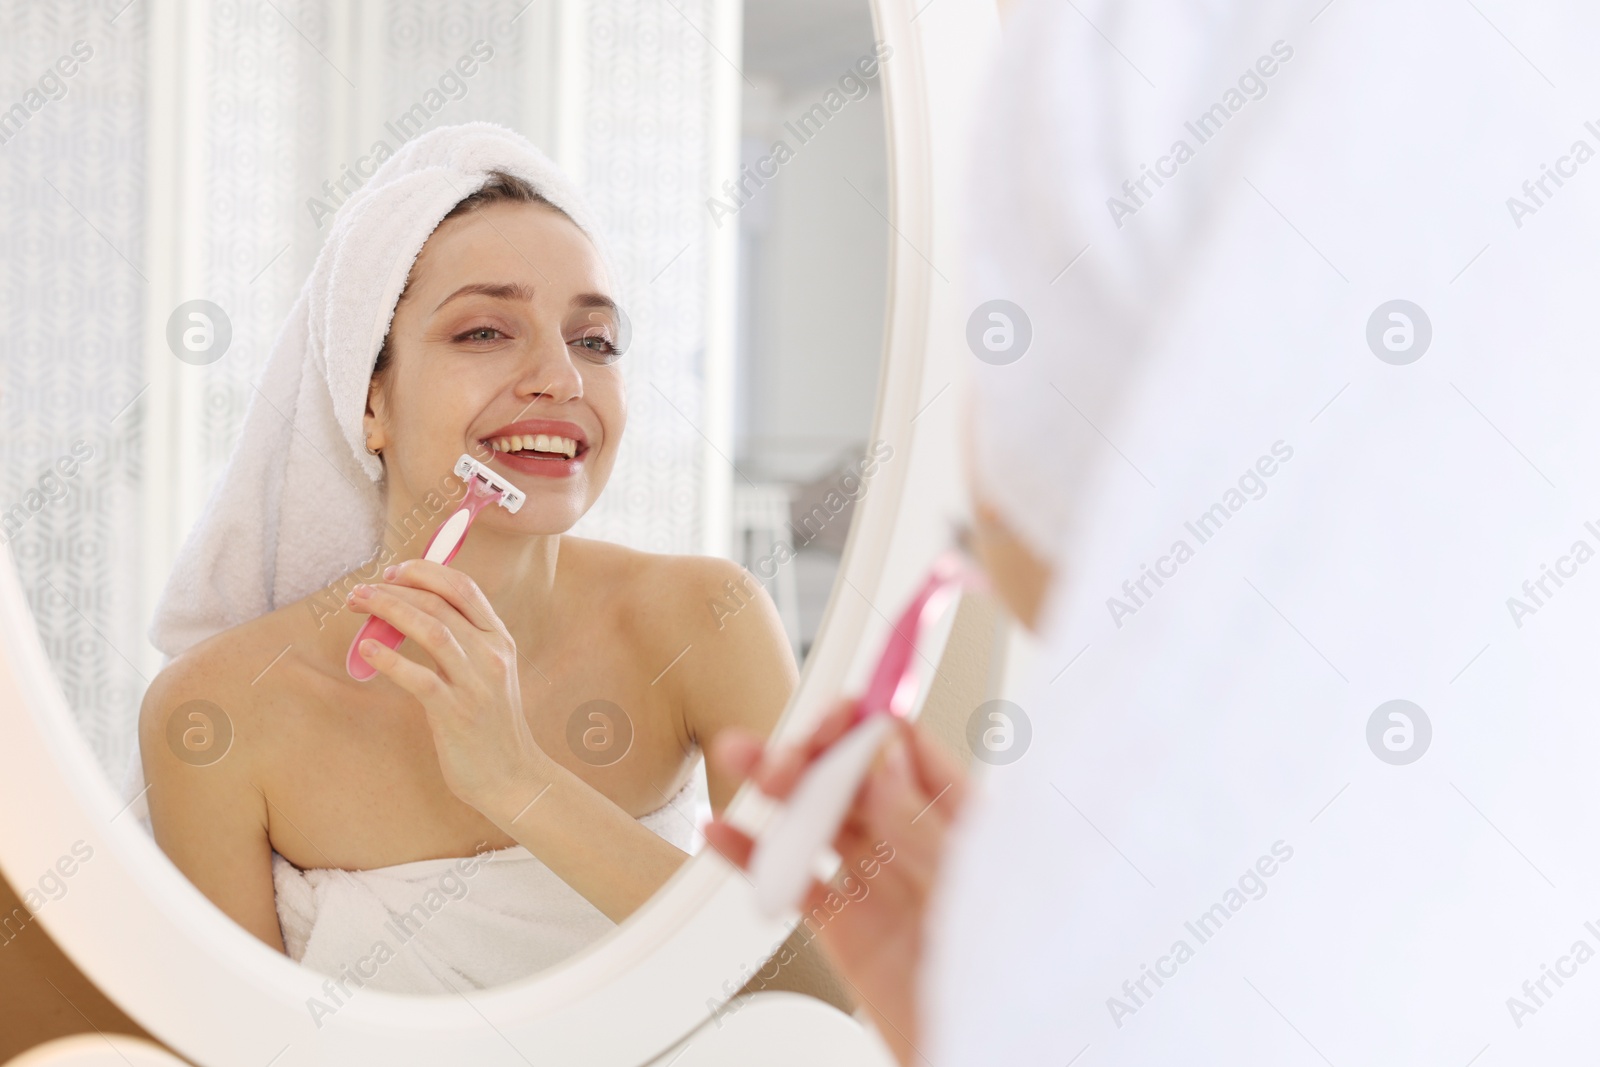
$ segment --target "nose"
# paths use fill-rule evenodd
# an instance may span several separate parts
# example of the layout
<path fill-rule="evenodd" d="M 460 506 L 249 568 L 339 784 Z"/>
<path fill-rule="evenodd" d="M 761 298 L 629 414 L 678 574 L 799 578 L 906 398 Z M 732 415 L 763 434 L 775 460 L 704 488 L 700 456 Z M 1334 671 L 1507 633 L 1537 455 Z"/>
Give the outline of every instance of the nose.
<path fill-rule="evenodd" d="M 583 377 L 558 325 L 537 330 L 530 338 L 516 386 L 517 398 L 529 401 L 545 398 L 559 404 L 579 399 L 583 397 Z"/>

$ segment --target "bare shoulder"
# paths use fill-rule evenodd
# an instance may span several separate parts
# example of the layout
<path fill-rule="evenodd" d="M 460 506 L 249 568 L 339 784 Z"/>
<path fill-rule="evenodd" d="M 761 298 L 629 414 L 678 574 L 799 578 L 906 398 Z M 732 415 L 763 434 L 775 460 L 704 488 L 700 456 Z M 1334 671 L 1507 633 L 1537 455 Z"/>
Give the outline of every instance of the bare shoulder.
<path fill-rule="evenodd" d="M 208 898 L 270 946 L 282 948 L 273 902 L 267 800 L 254 783 L 251 746 L 239 742 L 252 734 L 254 705 L 250 692 L 252 654 L 264 637 L 263 626 L 253 623 L 219 634 L 178 655 L 156 677 L 146 691 L 140 713 L 139 736 L 152 828 L 160 848 Z"/>
<path fill-rule="evenodd" d="M 620 622 L 646 661 L 671 667 L 658 678 L 675 695 L 687 736 L 704 747 L 719 730 L 733 725 L 765 737 L 785 708 L 799 676 L 790 645 L 774 605 L 759 581 L 736 562 L 716 557 L 645 553 L 598 542 L 583 542 L 579 550 L 594 567 L 589 580 L 610 590 Z M 735 785 L 714 779 L 711 784 L 714 809 L 727 801 Z"/>
<path fill-rule="evenodd" d="M 207 639 L 177 655 L 156 675 L 146 690 L 140 712 L 140 740 L 148 777 L 152 766 L 163 767 L 166 760 L 157 759 L 167 747 L 165 739 L 172 717 L 183 707 L 194 705 L 197 711 L 202 704 L 220 708 L 237 704 L 229 666 L 239 664 L 240 642 L 231 630 Z"/>
<path fill-rule="evenodd" d="M 265 664 L 260 651 L 271 641 L 274 627 L 265 616 L 213 636 L 176 655 L 154 678 L 144 694 L 139 717 L 139 747 L 145 778 L 150 790 L 148 802 L 157 839 L 171 855 L 179 842 L 195 842 L 206 827 L 244 820 L 265 826 L 265 799 L 254 786 L 260 769 L 255 766 L 256 746 L 245 741 L 256 736 L 257 706 L 267 696 L 266 687 L 251 686 Z"/>
<path fill-rule="evenodd" d="M 648 553 L 605 542 L 570 539 L 581 558 L 580 564 L 591 587 L 608 589 L 631 632 L 645 643 L 677 641 L 674 652 L 685 643 L 732 631 L 755 641 L 775 637 L 786 643 L 778 616 L 769 596 L 751 573 L 731 559 L 709 556 Z"/>
<path fill-rule="evenodd" d="M 205 639 L 176 656 L 155 676 L 145 694 L 140 716 L 141 748 L 150 756 L 147 743 L 170 728 L 171 714 L 192 704 L 195 711 L 205 711 L 200 705 L 210 705 L 225 713 L 230 721 L 249 720 L 255 707 L 267 690 L 253 686 L 270 658 L 266 650 L 280 646 L 276 639 L 288 630 L 282 611 L 255 619 Z"/>

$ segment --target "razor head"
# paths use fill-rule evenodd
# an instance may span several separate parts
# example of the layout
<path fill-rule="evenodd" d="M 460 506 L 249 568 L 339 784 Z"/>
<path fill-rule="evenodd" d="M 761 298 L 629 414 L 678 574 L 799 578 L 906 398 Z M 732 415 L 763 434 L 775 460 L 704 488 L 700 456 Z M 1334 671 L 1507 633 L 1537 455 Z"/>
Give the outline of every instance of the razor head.
<path fill-rule="evenodd" d="M 508 480 L 484 464 L 474 459 L 470 455 L 462 454 L 454 467 L 454 473 L 468 483 L 469 490 L 476 489 L 494 497 L 495 501 L 511 513 L 517 512 L 525 501 L 525 494 Z"/>

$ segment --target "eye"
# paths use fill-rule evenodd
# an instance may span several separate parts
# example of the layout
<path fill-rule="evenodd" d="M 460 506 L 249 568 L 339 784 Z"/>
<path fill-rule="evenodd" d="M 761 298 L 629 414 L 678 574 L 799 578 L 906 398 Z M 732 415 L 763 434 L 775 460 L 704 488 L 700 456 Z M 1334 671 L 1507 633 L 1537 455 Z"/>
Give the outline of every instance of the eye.
<path fill-rule="evenodd" d="M 479 326 L 460 333 L 451 340 L 456 343 L 485 343 L 504 338 L 505 334 L 493 326 Z"/>
<path fill-rule="evenodd" d="M 585 351 L 586 358 L 603 365 L 614 363 L 622 354 L 609 338 L 602 334 L 583 335 L 571 342 Z"/>

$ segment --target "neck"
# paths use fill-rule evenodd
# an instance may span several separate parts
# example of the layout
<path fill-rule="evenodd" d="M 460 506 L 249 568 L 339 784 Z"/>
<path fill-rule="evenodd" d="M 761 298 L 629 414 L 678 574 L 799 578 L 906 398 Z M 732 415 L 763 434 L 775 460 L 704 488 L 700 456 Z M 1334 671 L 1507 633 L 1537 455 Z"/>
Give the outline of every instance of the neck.
<path fill-rule="evenodd" d="M 493 514 L 499 505 L 487 503 L 474 520 L 466 539 L 449 565 L 452 569 L 473 579 L 520 647 L 533 647 L 549 627 L 549 606 L 555 582 L 561 534 L 531 535 L 494 529 Z M 386 507 L 384 539 L 395 563 L 421 557 L 436 528 L 462 504 L 457 499 L 429 515 L 429 508 L 395 500 L 393 493 Z"/>

